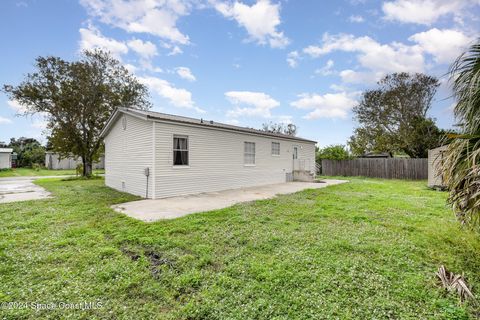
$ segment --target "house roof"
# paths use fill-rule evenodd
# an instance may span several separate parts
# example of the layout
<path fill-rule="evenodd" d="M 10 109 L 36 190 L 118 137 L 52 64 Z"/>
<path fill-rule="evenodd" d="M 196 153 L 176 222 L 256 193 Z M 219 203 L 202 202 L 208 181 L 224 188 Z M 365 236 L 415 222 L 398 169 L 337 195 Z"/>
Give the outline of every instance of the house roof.
<path fill-rule="evenodd" d="M 442 145 L 444 146 L 440 146 L 436 148 L 431 149 L 428 151 L 434 151 L 432 152 L 439 151 L 446 151 L 448 149 L 448 145 Z"/>
<path fill-rule="evenodd" d="M 272 133 L 261 130 L 231 125 L 212 121 L 168 114 L 150 111 L 146 111 L 127 108 L 117 108 L 108 121 L 101 133 L 103 138 L 108 132 L 111 126 L 115 121 L 117 117 L 120 113 L 124 113 L 143 118 L 146 120 L 171 122 L 192 125 L 214 129 L 234 131 L 250 134 L 272 137 L 276 138 L 294 140 L 313 143 L 316 143 L 316 141 L 306 139 L 278 133 Z"/>
<path fill-rule="evenodd" d="M 11 148 L 0 148 L 0 153 L 12 153 L 13 151 L 13 149 Z"/>

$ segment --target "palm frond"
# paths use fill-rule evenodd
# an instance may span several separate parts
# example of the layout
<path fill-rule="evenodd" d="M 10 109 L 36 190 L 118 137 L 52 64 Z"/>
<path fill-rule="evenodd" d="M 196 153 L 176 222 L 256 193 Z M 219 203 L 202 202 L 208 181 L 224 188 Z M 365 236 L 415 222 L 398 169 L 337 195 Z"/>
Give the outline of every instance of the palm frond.
<path fill-rule="evenodd" d="M 450 72 L 453 84 L 454 96 L 457 101 L 454 110 L 455 117 L 461 126 L 461 132 L 457 134 L 448 134 L 447 138 L 452 140 L 447 150 L 443 164 L 444 180 L 449 190 L 449 201 L 461 222 L 471 227 L 480 229 L 480 41 L 470 47 L 468 51 L 461 55 L 451 67 Z"/>
<path fill-rule="evenodd" d="M 463 275 L 455 274 L 453 272 L 449 272 L 442 264 L 439 268 L 436 274 L 440 281 L 443 287 L 449 292 L 456 292 L 462 302 L 463 302 L 469 299 L 473 300 L 475 303 L 475 298 L 473 294 L 469 288 Z"/>

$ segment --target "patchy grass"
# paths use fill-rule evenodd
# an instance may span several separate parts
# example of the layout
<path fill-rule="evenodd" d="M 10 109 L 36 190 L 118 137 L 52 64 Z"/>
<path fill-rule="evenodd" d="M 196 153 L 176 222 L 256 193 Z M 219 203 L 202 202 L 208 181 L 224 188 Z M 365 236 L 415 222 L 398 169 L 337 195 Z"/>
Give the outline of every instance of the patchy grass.
<path fill-rule="evenodd" d="M 41 169 L 37 170 L 29 168 L 12 168 L 14 169 L 0 170 L 0 177 L 11 177 L 34 176 L 49 176 L 70 175 L 75 175 L 76 173 L 75 169 L 69 170 L 57 170 Z M 104 174 L 103 168 L 98 170 L 94 170 L 94 174 Z"/>
<path fill-rule="evenodd" d="M 441 263 L 454 273 L 464 273 L 475 294 L 480 292 L 480 240 L 476 234 L 461 229 L 450 211 L 445 206 L 446 193 L 428 190 L 423 182 L 392 181 L 372 179 L 352 179 L 350 183 L 317 190 L 310 190 L 273 199 L 241 204 L 226 209 L 148 224 L 129 218 L 110 209 L 109 205 L 137 199 L 102 186 L 103 180 L 82 180 L 74 181 L 44 180 L 36 182 L 53 192 L 55 199 L 0 205 L 0 301 L 48 303 L 71 302 L 101 302 L 101 308 L 93 310 L 36 310 L 29 308 L 0 311 L 5 318 L 164 319 L 323 319 L 337 318 L 380 319 L 397 318 L 466 319 L 478 316 L 479 308 L 470 304 L 460 305 L 457 297 L 441 290 L 434 275 Z"/>

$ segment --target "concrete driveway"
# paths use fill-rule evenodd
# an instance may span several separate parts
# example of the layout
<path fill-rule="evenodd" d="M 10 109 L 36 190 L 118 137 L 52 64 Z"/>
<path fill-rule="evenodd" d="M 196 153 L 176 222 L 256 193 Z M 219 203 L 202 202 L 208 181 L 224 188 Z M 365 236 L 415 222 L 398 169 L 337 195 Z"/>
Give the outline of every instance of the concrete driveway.
<path fill-rule="evenodd" d="M 37 177 L 16 177 L 0 178 L 0 204 L 3 203 L 32 200 L 43 199 L 50 197 L 50 193 L 43 188 L 33 183 L 34 180 L 42 178 L 52 178 L 48 176 L 39 176 Z M 65 176 L 53 176 L 51 177 L 60 178 Z"/>
<path fill-rule="evenodd" d="M 185 196 L 175 197 L 153 200 L 149 199 L 129 202 L 112 206 L 113 209 L 134 218 L 147 222 L 151 222 L 164 219 L 172 219 L 195 213 L 221 209 L 232 206 L 237 203 L 272 198 L 280 194 L 288 194 L 307 189 L 317 189 L 347 182 L 346 180 L 332 180 L 328 179 L 318 183 L 296 182 L 292 182 L 255 187 L 244 188 Z"/>

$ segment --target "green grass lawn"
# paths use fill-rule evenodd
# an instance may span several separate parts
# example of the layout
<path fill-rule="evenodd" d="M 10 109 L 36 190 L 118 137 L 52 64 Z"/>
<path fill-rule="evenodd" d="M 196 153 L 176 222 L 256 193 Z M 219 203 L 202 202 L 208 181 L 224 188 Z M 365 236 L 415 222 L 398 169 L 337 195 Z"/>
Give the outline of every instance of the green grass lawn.
<path fill-rule="evenodd" d="M 29 168 L 13 168 L 15 169 L 4 170 L 0 170 L 0 177 L 11 177 L 34 176 L 47 176 L 68 175 L 75 175 L 76 173 L 75 169 L 69 170 L 57 170 L 41 169 L 37 170 Z M 104 169 L 100 170 L 94 170 L 94 174 L 100 174 L 104 173 Z"/>
<path fill-rule="evenodd" d="M 70 302 L 100 302 L 102 307 L 94 310 L 35 310 L 31 308 L 0 311 L 0 315 L 7 318 L 162 319 L 351 319 L 469 319 L 479 314 L 479 308 L 469 304 L 460 304 L 455 295 L 445 293 L 438 287 L 435 275 L 436 270 L 442 263 L 451 271 L 464 274 L 476 294 L 480 294 L 480 240 L 477 235 L 461 229 L 449 209 L 445 207 L 445 193 L 428 190 L 424 181 L 414 182 L 367 179 L 353 179 L 350 183 L 317 190 L 310 190 L 273 199 L 241 204 L 226 209 L 148 224 L 129 218 L 110 209 L 110 205 L 135 199 L 135 197 L 117 192 L 103 186 L 103 180 L 81 181 L 41 180 L 36 182 L 53 192 L 55 199 L 0 205 L 0 301 L 47 303 Z"/>

